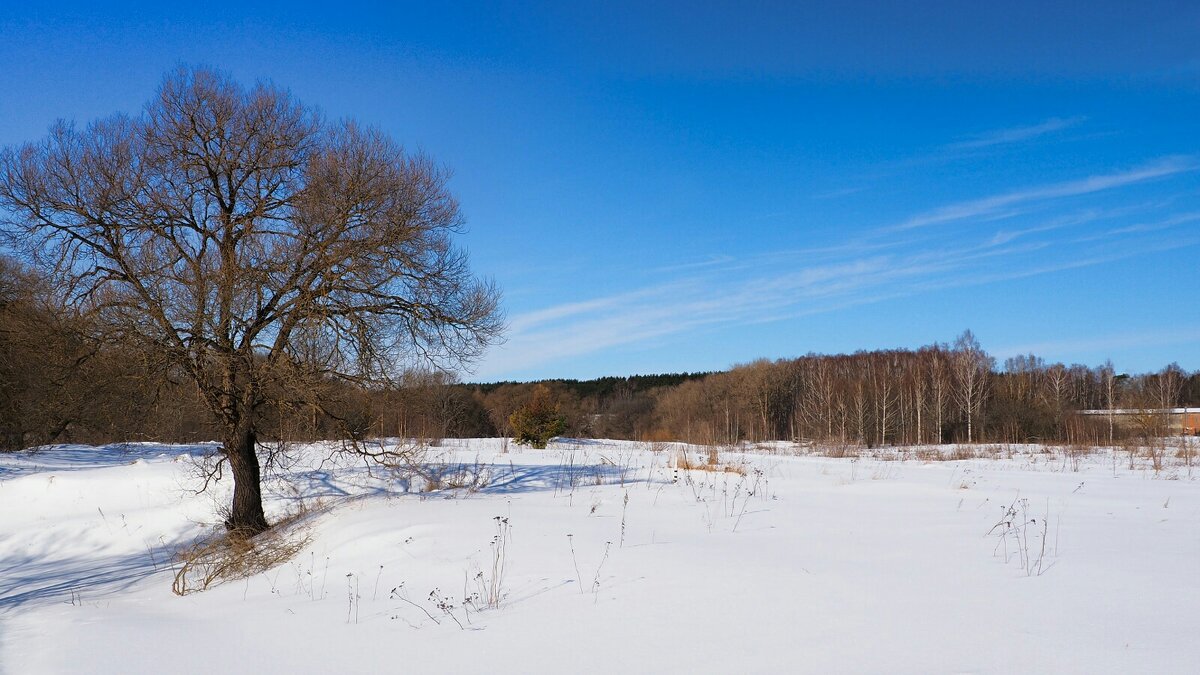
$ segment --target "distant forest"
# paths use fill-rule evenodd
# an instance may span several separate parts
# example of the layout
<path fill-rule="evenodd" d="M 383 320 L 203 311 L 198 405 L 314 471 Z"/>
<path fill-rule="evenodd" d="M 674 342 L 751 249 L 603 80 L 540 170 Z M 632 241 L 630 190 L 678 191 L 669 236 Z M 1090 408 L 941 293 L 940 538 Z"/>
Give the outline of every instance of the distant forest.
<path fill-rule="evenodd" d="M 723 371 L 531 382 L 462 383 L 449 373 L 421 371 L 404 372 L 392 386 L 366 388 L 346 381 L 328 380 L 320 405 L 279 397 L 262 440 L 387 436 L 426 438 L 510 436 L 509 417 L 540 389 L 565 418 L 567 436 L 721 444 L 743 441 L 788 440 L 867 446 L 923 444 L 945 442 L 1059 442 L 1103 444 L 1125 436 L 1162 434 L 1166 429 L 1154 415 L 1138 428 L 1111 424 L 1107 415 L 1075 415 L 1076 410 L 1157 409 L 1200 405 L 1200 374 L 1170 365 L 1155 373 L 1124 374 L 1107 365 L 1095 367 L 1049 363 L 1032 354 L 995 362 L 968 331 L 950 345 L 757 361 Z M 39 291 L 39 281 L 13 262 L 0 259 L 0 444 L 9 449 L 48 443 L 147 440 L 187 442 L 220 438 L 193 384 L 129 341 L 93 339 L 85 317 L 52 305 Z"/>

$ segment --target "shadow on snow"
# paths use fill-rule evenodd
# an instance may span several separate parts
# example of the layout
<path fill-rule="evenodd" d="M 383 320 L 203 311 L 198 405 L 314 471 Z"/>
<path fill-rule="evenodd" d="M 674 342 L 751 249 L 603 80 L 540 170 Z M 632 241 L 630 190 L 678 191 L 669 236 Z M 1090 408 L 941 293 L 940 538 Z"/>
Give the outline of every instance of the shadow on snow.
<path fill-rule="evenodd" d="M 45 446 L 7 453 L 0 453 L 0 480 L 8 479 L 45 472 L 81 471 L 130 464 L 137 461 L 184 455 L 203 455 L 211 452 L 220 445 L 216 443 L 185 445 L 169 445 L 157 443 L 118 443 L 101 446 L 77 445 L 61 445 Z"/>
<path fill-rule="evenodd" d="M 554 465 L 510 465 L 477 464 L 466 462 L 424 463 L 386 476 L 377 468 L 339 469 L 335 471 L 324 469 L 297 471 L 268 482 L 276 498 L 293 501 L 324 498 L 398 497 L 420 495 L 439 495 L 451 497 L 466 493 L 476 493 L 484 495 L 514 494 L 552 491 L 565 491 L 584 486 L 646 483 L 649 479 L 644 472 L 635 477 L 635 469 L 605 464 L 570 466 Z"/>
<path fill-rule="evenodd" d="M 565 490 L 586 486 L 647 483 L 650 479 L 645 472 L 636 478 L 632 468 L 603 464 L 572 466 L 554 465 L 496 465 L 461 462 L 427 463 L 407 472 L 381 476 L 379 468 L 341 467 L 336 469 L 296 471 L 266 483 L 274 499 L 286 502 L 330 497 L 336 501 L 383 497 L 443 496 L 449 498 L 468 493 L 502 495 Z M 0 615 L 34 604 L 93 602 L 102 597 L 118 593 L 155 574 L 170 570 L 176 554 L 188 542 L 176 542 L 132 554 L 103 557 L 78 556 L 64 559 L 48 559 L 44 557 L 12 556 L 0 560 Z M 20 461 L 38 460 L 36 466 L 22 467 L 0 466 L 21 475 L 40 471 L 77 470 L 126 464 L 137 459 L 154 458 L 173 452 L 208 452 L 211 446 L 168 447 L 146 444 L 97 447 L 63 446 L 32 453 Z M 416 491 L 431 477 L 444 486 L 424 492 Z M 455 480 L 467 483 L 456 487 Z"/>
<path fill-rule="evenodd" d="M 0 615 L 19 609 L 27 605 L 60 602 L 66 604 L 80 604 L 93 602 L 102 597 L 125 590 L 141 580 L 160 572 L 169 571 L 178 547 L 169 545 L 131 554 L 98 558 L 80 557 L 65 559 L 52 559 L 12 556 L 0 561 Z"/>

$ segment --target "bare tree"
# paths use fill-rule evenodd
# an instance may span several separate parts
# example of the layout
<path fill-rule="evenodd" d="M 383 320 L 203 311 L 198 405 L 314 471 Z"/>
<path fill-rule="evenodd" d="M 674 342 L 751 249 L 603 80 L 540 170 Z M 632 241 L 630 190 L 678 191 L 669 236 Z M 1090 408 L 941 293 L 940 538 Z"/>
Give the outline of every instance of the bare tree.
<path fill-rule="evenodd" d="M 1169 436 L 1171 429 L 1171 419 L 1186 377 L 1181 368 L 1176 363 L 1172 363 L 1162 369 L 1153 380 L 1154 384 L 1153 394 L 1160 411 L 1163 420 L 1161 433 Z"/>
<path fill-rule="evenodd" d="M 991 370 L 990 358 L 983 350 L 978 341 L 970 330 L 966 330 L 956 340 L 952 357 L 955 382 L 954 396 L 967 423 L 967 443 L 975 442 L 974 427 L 982 409 L 987 387 L 987 378 Z"/>
<path fill-rule="evenodd" d="M 1116 375 L 1112 360 L 1106 360 L 1100 371 L 1103 387 L 1105 407 L 1107 411 L 1108 443 L 1111 448 L 1114 442 L 1114 413 L 1116 397 Z"/>
<path fill-rule="evenodd" d="M 817 356 L 809 358 L 813 363 L 811 384 L 807 390 L 806 403 L 806 409 L 814 421 L 817 429 L 817 436 L 825 440 L 833 439 L 834 412 L 836 396 L 836 380 L 833 361 L 827 357 Z"/>
<path fill-rule="evenodd" d="M 1066 367 L 1060 363 L 1055 363 L 1044 370 L 1042 382 L 1043 388 L 1041 395 L 1054 416 L 1055 432 L 1059 435 L 1063 434 L 1064 414 L 1067 407 L 1069 376 Z"/>
<path fill-rule="evenodd" d="M 892 352 L 881 352 L 865 360 L 875 407 L 874 411 L 877 428 L 879 446 L 886 445 L 889 433 L 892 429 L 892 423 L 898 415 L 899 407 L 898 398 L 899 368 L 896 355 Z"/>
<path fill-rule="evenodd" d="M 156 95 L 138 116 L 118 115 L 80 127 L 59 121 L 43 141 L 4 150 L 0 157 L 0 204 L 6 211 L 1 225 L 51 277 L 61 298 L 93 313 L 106 339 L 136 344 L 187 375 L 224 432 L 223 454 L 234 477 L 234 498 L 227 528 L 249 536 L 265 530 L 256 444 L 267 405 L 282 398 L 320 406 L 321 384 L 341 380 L 363 383 L 386 378 L 401 362 L 416 355 L 447 367 L 468 361 L 500 334 L 497 289 L 471 275 L 465 255 L 450 242 L 462 221 L 443 172 L 425 157 L 408 154 L 381 132 L 349 122 L 328 122 L 280 88 L 262 83 L 248 89 L 215 70 L 181 68 L 167 75 Z"/>
<path fill-rule="evenodd" d="M 921 354 L 917 353 L 909 361 L 910 370 L 905 373 L 904 381 L 911 401 L 912 414 L 914 418 L 912 440 L 917 446 L 923 443 L 923 412 L 926 405 L 926 397 L 929 386 L 927 378 L 927 366 Z"/>
<path fill-rule="evenodd" d="M 950 400 L 951 381 L 950 366 L 943 350 L 939 347 L 935 347 L 928 350 L 930 362 L 930 375 L 932 394 L 932 403 L 935 415 L 935 435 L 934 442 L 939 444 L 943 441 L 944 425 L 944 415 Z"/>

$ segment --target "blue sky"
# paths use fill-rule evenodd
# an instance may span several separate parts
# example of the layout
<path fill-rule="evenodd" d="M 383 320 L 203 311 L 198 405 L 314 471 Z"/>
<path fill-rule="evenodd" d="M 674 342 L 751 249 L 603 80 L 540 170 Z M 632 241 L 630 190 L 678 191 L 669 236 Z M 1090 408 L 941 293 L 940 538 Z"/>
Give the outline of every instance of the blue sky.
<path fill-rule="evenodd" d="M 972 3 L 653 3 L 330 3 L 200 4 L 176 10 L 165 3 L 66 3 L 8 8 L 0 22 L 0 145 L 38 138 L 54 118 L 85 120 L 142 106 L 167 70 L 180 62 L 219 66 L 243 81 L 270 78 L 333 117 L 355 116 L 448 165 L 470 228 L 462 238 L 479 273 L 494 277 L 504 291 L 509 338 L 479 363 L 470 379 L 520 379 L 718 369 L 753 359 L 947 342 L 969 327 L 993 356 L 1032 351 L 1050 360 L 1096 365 L 1110 356 L 1121 371 L 1146 371 L 1173 362 L 1200 369 L 1200 48 L 1200 4 L 1193 3 Z"/>

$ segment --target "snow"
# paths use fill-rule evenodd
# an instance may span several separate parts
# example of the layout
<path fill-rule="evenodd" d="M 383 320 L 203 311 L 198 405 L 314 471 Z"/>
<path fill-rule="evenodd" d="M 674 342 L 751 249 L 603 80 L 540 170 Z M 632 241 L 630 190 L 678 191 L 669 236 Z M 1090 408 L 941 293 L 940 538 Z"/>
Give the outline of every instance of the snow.
<path fill-rule="evenodd" d="M 678 470 L 669 466 L 679 447 L 657 452 L 633 442 L 563 440 L 540 452 L 483 439 L 431 449 L 426 461 L 448 482 L 474 486 L 427 491 L 423 478 L 391 475 L 352 460 L 329 460 L 328 445 L 297 447 L 297 461 L 266 484 L 270 518 L 294 517 L 284 536 L 305 546 L 289 561 L 253 576 L 180 597 L 171 592 L 180 548 L 219 529 L 219 510 L 229 494 L 228 478 L 201 494 L 193 460 L 213 446 L 132 445 L 53 448 L 0 456 L 0 673 L 279 672 L 914 672 L 1193 672 L 1200 661 L 1200 485 L 1178 461 L 1157 474 L 1142 460 L 1131 470 L 1125 455 L 1099 452 L 1074 463 L 1033 445 L 1010 448 L 992 458 L 929 462 L 931 456 L 959 457 L 954 448 L 843 459 L 797 454 L 785 443 L 720 456 L 733 471 Z M 487 590 L 499 586 L 500 606 L 486 608 Z M 502 576 L 492 572 L 498 546 L 505 559 Z M 1011 504 L 1026 517 L 1003 518 Z"/>

